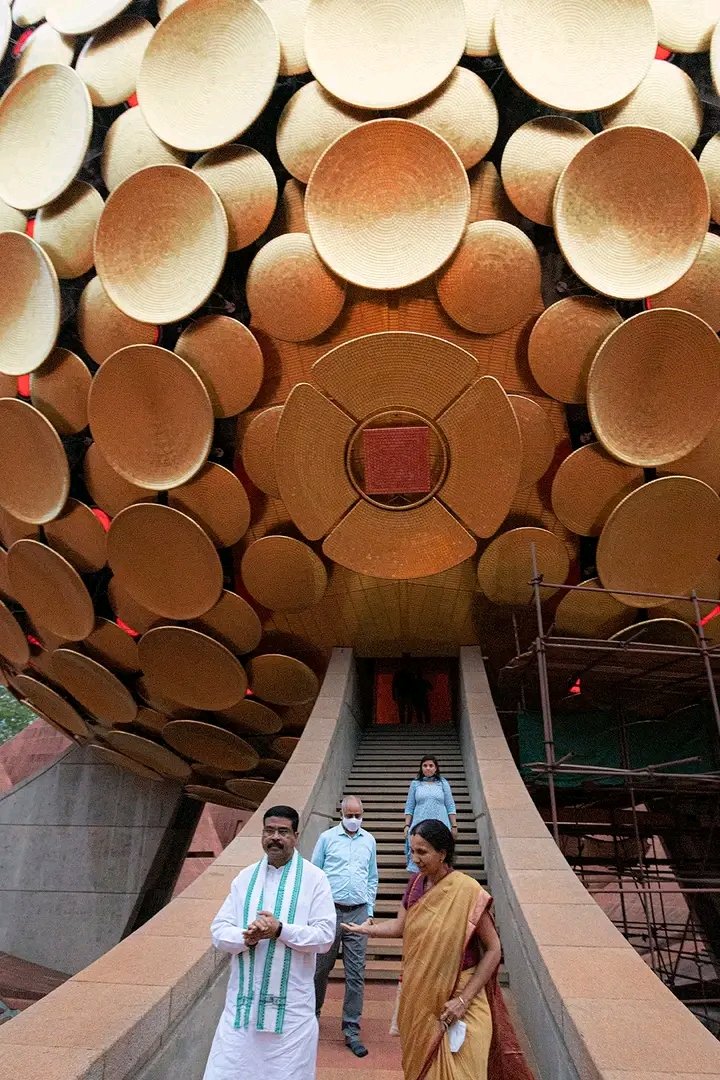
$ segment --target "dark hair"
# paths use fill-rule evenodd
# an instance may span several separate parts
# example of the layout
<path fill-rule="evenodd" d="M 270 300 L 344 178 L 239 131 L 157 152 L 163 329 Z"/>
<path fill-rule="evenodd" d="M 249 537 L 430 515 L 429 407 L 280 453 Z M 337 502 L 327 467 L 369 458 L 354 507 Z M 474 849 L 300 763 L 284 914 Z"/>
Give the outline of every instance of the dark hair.
<path fill-rule="evenodd" d="M 428 842 L 433 849 L 438 852 L 445 852 L 445 861 L 448 866 L 453 866 L 455 842 L 451 832 L 444 823 L 436 819 L 425 819 L 412 828 L 411 835 L 418 835 Z"/>
<path fill-rule="evenodd" d="M 264 813 L 263 820 L 263 825 L 271 817 L 275 817 L 288 819 L 291 823 L 294 832 L 297 833 L 299 826 L 299 816 L 297 811 L 293 808 L 286 805 L 278 805 L 270 808 Z"/>
<path fill-rule="evenodd" d="M 422 770 L 422 766 L 425 762 L 430 761 L 434 763 L 436 767 L 435 777 L 439 780 L 441 777 L 440 768 L 438 760 L 434 755 L 424 755 L 421 759 L 417 775 L 417 779 L 423 779 L 424 775 Z"/>

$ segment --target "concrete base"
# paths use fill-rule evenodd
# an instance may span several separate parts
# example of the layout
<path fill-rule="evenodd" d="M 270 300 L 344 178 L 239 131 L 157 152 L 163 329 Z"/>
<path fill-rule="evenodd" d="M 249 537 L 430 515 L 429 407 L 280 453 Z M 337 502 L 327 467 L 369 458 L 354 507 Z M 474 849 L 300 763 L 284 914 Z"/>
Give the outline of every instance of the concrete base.
<path fill-rule="evenodd" d="M 149 782 L 101 761 L 89 749 L 74 747 L 51 765 L 0 797 L 0 950 L 72 975 L 94 961 L 122 938 L 144 888 L 150 870 L 179 804 L 180 786 L 169 782 Z"/>

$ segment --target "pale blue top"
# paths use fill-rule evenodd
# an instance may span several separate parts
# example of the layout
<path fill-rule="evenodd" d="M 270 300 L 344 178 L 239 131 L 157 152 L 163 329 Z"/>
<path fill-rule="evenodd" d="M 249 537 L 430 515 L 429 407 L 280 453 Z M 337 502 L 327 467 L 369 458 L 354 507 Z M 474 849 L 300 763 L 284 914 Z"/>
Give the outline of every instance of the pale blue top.
<path fill-rule="evenodd" d="M 345 905 L 368 904 L 368 915 L 372 917 L 378 886 L 378 875 L 376 849 L 376 842 L 373 836 L 362 828 L 351 837 L 341 825 L 323 832 L 318 839 L 311 860 L 313 864 L 324 870 L 329 880 L 334 902 Z"/>
<path fill-rule="evenodd" d="M 412 815 L 410 830 L 419 822 L 430 819 L 438 820 L 450 828 L 449 815 L 457 813 L 449 782 L 442 776 L 440 779 L 415 779 L 411 782 L 404 811 L 406 815 Z M 410 857 L 409 832 L 406 841 L 407 869 L 411 872 L 417 872 L 417 868 Z"/>

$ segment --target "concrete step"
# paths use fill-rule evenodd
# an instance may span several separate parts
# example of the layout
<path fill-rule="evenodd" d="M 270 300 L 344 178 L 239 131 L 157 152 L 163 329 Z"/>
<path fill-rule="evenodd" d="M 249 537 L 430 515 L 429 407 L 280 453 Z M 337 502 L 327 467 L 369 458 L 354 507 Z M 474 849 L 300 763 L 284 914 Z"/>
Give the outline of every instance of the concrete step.
<path fill-rule="evenodd" d="M 401 959 L 390 960 L 367 960 L 365 968 L 367 979 L 398 982 L 400 976 L 401 968 Z M 345 975 L 343 961 L 339 959 L 330 975 L 330 979 L 335 980 L 344 979 Z"/>

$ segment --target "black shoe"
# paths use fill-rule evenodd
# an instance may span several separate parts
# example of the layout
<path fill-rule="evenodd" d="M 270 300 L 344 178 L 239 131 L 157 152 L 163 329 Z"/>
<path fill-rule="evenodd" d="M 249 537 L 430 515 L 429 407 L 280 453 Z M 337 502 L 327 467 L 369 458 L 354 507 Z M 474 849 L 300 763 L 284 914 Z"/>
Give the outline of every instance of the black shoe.
<path fill-rule="evenodd" d="M 355 1039 L 345 1038 L 346 1046 L 352 1051 L 354 1055 L 360 1058 L 364 1057 L 368 1055 L 368 1050 L 359 1040 Z"/>

